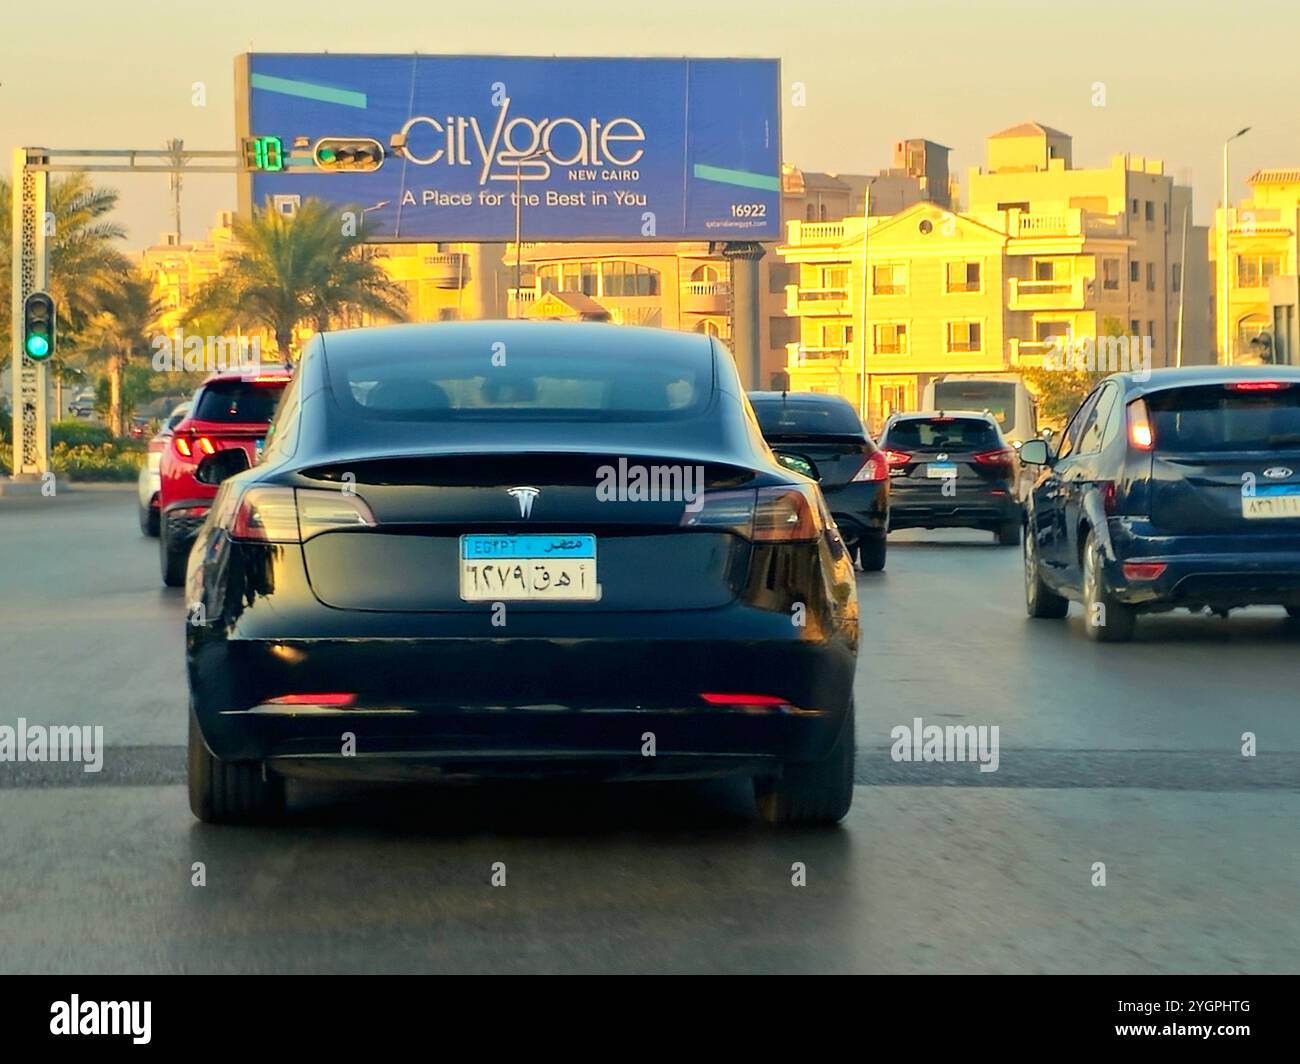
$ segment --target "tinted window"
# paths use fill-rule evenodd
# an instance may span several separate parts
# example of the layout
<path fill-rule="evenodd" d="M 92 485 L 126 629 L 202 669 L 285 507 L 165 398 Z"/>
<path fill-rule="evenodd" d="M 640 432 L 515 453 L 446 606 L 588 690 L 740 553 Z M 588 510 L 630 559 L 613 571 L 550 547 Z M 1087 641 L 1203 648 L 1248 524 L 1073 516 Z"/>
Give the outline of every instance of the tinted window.
<path fill-rule="evenodd" d="M 935 418 L 931 419 L 905 419 L 894 423 L 887 431 L 883 443 L 889 447 L 906 450 L 940 450 L 955 451 L 996 449 L 1004 445 L 995 426 L 983 419 L 963 418 Z"/>
<path fill-rule="evenodd" d="M 1100 452 L 1104 432 L 1117 396 L 1117 386 L 1108 385 L 1103 388 L 1097 401 L 1083 425 L 1075 451 L 1079 455 L 1086 455 Z"/>
<path fill-rule="evenodd" d="M 1146 401 L 1157 450 L 1164 452 L 1258 450 L 1300 446 L 1300 386 L 1290 385 L 1274 390 L 1243 390 L 1217 385 L 1172 389 L 1148 394 Z"/>
<path fill-rule="evenodd" d="M 963 381 L 941 381 L 936 383 L 934 389 L 934 405 L 936 409 L 987 410 L 998 422 L 1000 427 L 1005 428 L 1015 420 L 1016 386 L 1014 382 L 967 380 Z"/>
<path fill-rule="evenodd" d="M 864 436 L 865 432 L 856 412 L 846 403 L 766 400 L 753 402 L 754 410 L 764 435 L 769 437 L 787 435 L 843 435 Z"/>
<path fill-rule="evenodd" d="M 1090 393 L 1073 416 L 1062 434 L 1057 454 L 1057 460 L 1066 458 L 1076 450 L 1083 427 L 1086 423 L 1100 392 L 1099 389 Z"/>
<path fill-rule="evenodd" d="M 520 351 L 511 346 L 505 365 L 494 365 L 491 352 L 352 355 L 329 362 L 333 399 L 351 416 L 394 421 L 478 419 L 517 420 L 537 419 L 626 420 L 664 420 L 687 416 L 704 408 L 712 397 L 712 356 L 708 348 L 685 351 L 657 351 L 652 359 L 623 352 L 591 355 L 585 353 Z"/>
<path fill-rule="evenodd" d="M 218 381 L 205 385 L 198 395 L 192 415 L 196 420 L 210 422 L 241 423 L 270 422 L 282 392 L 288 382 L 288 378 L 274 381 L 244 381 L 240 380 Z"/>

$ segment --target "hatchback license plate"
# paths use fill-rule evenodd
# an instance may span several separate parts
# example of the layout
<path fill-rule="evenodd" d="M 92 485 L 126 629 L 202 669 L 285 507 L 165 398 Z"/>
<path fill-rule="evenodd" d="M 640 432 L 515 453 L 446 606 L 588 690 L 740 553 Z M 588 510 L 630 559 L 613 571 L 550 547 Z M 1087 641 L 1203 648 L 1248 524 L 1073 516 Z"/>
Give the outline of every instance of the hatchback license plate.
<path fill-rule="evenodd" d="M 1295 518 L 1300 517 L 1300 485 L 1259 485 L 1255 495 L 1242 495 L 1243 517 L 1247 519 L 1262 519 Z"/>
<path fill-rule="evenodd" d="M 600 597 L 596 566 L 596 536 L 588 534 L 545 535 L 541 534 L 501 535 L 472 534 L 460 536 L 459 557 L 459 586 L 461 599 L 468 602 L 523 601 L 597 601 Z"/>
<path fill-rule="evenodd" d="M 947 463 L 928 463 L 926 469 L 926 474 L 927 478 L 938 478 L 955 477 L 957 474 L 957 468 L 955 464 Z"/>

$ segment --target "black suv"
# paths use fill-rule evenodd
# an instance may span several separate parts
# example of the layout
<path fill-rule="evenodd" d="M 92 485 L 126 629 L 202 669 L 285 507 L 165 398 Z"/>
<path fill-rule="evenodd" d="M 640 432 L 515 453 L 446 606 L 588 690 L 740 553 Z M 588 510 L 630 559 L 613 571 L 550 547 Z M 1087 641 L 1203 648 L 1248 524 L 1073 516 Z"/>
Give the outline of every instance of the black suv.
<path fill-rule="evenodd" d="M 1185 608 L 1226 614 L 1233 608 L 1267 604 L 1284 606 L 1292 617 L 1300 617 L 1300 367 L 1201 367 L 1153 371 L 1145 381 L 1124 373 L 1105 378 L 1074 414 L 1052 455 L 1044 441 L 1028 441 L 1021 448 L 1021 461 L 1039 470 L 1029 494 L 1024 552 L 1027 609 L 1030 617 L 1063 618 L 1070 599 L 1083 602 L 1086 634 L 1100 642 L 1130 639 L 1138 613 Z"/>
<path fill-rule="evenodd" d="M 885 458 L 868 434 L 851 403 L 839 396 L 772 391 L 748 393 L 764 437 L 782 464 L 817 479 L 833 517 L 853 556 L 865 571 L 884 570 L 890 509 L 890 485 Z"/>
<path fill-rule="evenodd" d="M 1020 471 L 1015 450 L 1003 436 L 995 419 L 990 414 L 960 411 L 893 414 L 886 422 L 879 442 L 889 466 L 892 492 L 890 529 L 967 527 L 991 531 L 1000 545 L 1018 544 L 1023 515 L 1016 488 Z"/>

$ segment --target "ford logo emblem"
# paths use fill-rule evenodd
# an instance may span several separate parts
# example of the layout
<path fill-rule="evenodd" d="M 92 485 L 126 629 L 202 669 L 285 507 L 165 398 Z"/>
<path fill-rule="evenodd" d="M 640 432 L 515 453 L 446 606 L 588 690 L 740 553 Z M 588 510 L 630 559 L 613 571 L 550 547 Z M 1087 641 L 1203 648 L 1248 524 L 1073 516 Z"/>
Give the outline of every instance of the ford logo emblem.
<path fill-rule="evenodd" d="M 1273 479 L 1286 479 L 1293 476 L 1293 470 L 1289 468 L 1281 466 L 1277 466 L 1265 470 L 1263 474 L 1266 478 Z"/>

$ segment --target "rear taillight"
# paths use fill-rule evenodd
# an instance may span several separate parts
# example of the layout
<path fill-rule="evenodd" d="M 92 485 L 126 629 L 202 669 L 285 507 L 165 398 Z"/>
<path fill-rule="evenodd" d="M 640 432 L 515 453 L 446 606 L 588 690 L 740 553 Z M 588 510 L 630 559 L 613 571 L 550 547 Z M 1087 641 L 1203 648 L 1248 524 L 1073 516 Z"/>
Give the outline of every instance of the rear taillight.
<path fill-rule="evenodd" d="M 318 534 L 339 529 L 375 527 L 377 523 L 368 505 L 358 496 L 335 491 L 253 486 L 243 492 L 229 521 L 230 538 L 244 541 L 274 543 L 292 543 L 305 542 Z"/>
<path fill-rule="evenodd" d="M 1014 462 L 1017 453 L 1012 448 L 1004 448 L 975 454 L 972 459 L 980 465 L 991 466 L 1011 466 Z"/>
<path fill-rule="evenodd" d="M 177 453 L 186 458 L 191 457 L 193 453 L 189 439 L 183 436 L 176 436 L 174 440 L 174 445 Z"/>
<path fill-rule="evenodd" d="M 1130 445 L 1136 449 L 1146 451 L 1152 450 L 1154 442 L 1154 437 L 1148 414 L 1147 407 L 1144 400 L 1139 399 L 1128 405 L 1127 416 L 1128 433 Z"/>
<path fill-rule="evenodd" d="M 888 476 L 888 468 L 889 464 L 884 453 L 878 451 L 869 455 L 859 470 L 851 477 L 851 482 L 877 482 L 886 480 Z"/>
<path fill-rule="evenodd" d="M 1158 579 L 1167 569 L 1167 563 L 1145 562 L 1125 562 L 1122 567 L 1124 577 L 1129 580 L 1138 581 L 1148 581 Z"/>
<path fill-rule="evenodd" d="M 912 460 L 912 455 L 909 453 L 886 449 L 883 453 L 889 466 L 900 466 L 905 465 Z"/>
<path fill-rule="evenodd" d="M 1286 389 L 1292 386 L 1290 382 L 1268 381 L 1244 381 L 1227 384 L 1228 389 L 1236 391 L 1274 391 Z"/>
<path fill-rule="evenodd" d="M 814 540 L 825 528 L 819 509 L 801 489 L 790 487 L 771 487 L 754 490 L 723 491 L 704 494 L 698 509 L 684 511 L 679 527 L 694 529 L 724 530 L 757 542 L 794 542 Z"/>
<path fill-rule="evenodd" d="M 215 454 L 217 449 L 211 439 L 205 436 L 192 437 L 182 436 L 176 436 L 174 441 L 177 452 L 182 456 L 188 458 L 198 454 L 205 456 Z"/>

